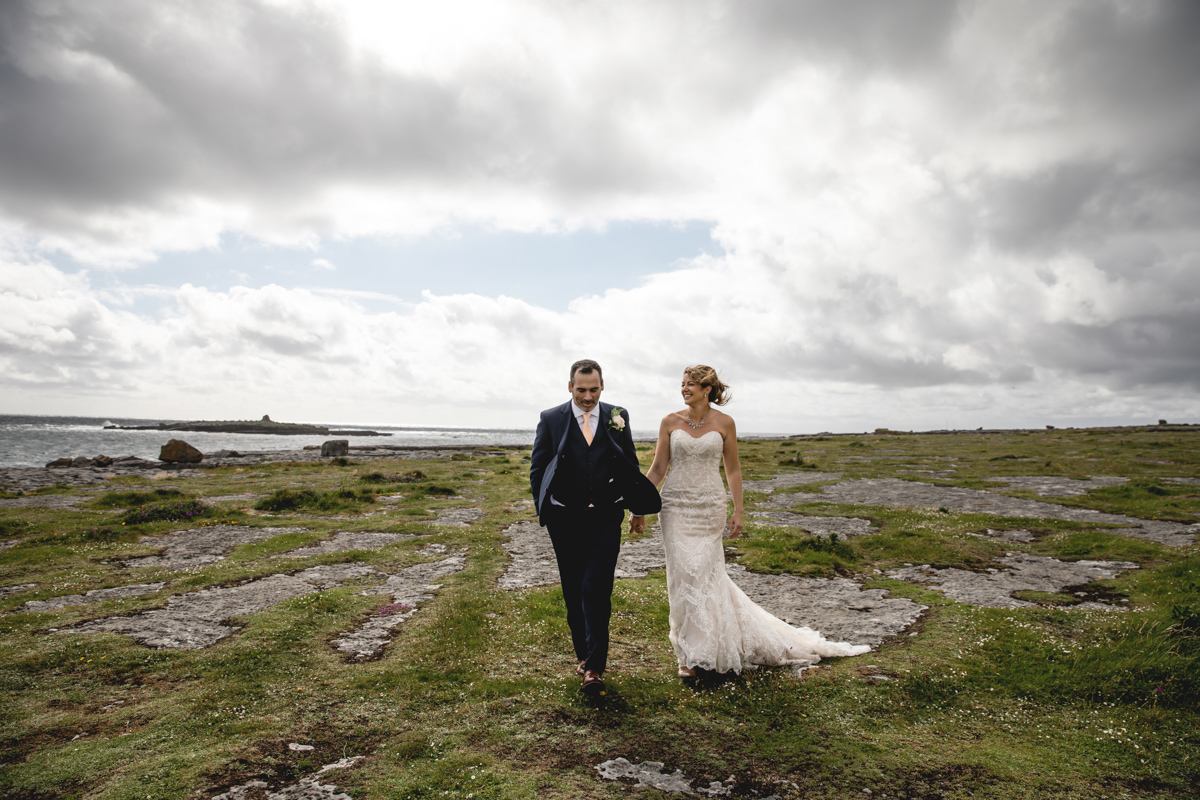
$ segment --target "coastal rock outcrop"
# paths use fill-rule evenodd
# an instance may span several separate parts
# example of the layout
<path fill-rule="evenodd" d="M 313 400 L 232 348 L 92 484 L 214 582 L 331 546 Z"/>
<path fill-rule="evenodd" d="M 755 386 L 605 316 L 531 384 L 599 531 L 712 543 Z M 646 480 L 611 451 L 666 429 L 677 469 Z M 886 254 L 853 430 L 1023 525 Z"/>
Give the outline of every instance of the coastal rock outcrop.
<path fill-rule="evenodd" d="M 347 455 L 349 450 L 349 440 L 331 440 L 324 442 L 321 446 L 321 457 L 342 457 Z"/>
<path fill-rule="evenodd" d="M 171 439 L 160 449 L 159 461 L 177 463 L 199 463 L 203 458 L 203 453 L 183 440 Z"/>

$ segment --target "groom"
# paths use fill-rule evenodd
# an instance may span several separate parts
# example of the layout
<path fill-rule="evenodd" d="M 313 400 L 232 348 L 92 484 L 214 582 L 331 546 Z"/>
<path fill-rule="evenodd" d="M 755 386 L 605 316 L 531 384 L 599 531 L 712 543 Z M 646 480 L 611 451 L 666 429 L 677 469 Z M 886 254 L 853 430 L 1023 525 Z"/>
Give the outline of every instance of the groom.
<path fill-rule="evenodd" d="M 577 665 L 576 673 L 583 678 L 582 691 L 600 696 L 606 692 L 603 680 L 608 651 L 612 592 L 625 508 L 632 510 L 631 528 L 642 531 L 645 513 L 658 513 L 662 504 L 656 489 L 641 473 L 625 409 L 598 402 L 603 386 L 601 366 L 587 358 L 573 363 L 568 387 L 572 399 L 565 404 L 542 412 L 533 444 L 530 473 L 531 489 L 540 523 L 547 528 L 555 551 Z"/>

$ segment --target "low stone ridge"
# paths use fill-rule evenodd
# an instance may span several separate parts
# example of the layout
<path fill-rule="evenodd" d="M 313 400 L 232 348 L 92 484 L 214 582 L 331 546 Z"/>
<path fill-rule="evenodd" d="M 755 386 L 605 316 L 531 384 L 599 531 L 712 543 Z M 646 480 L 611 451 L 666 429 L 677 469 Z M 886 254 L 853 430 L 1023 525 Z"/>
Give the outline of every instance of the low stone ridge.
<path fill-rule="evenodd" d="M 165 582 L 138 584 L 94 590 L 85 593 L 57 597 L 44 600 L 32 600 L 25 603 L 18 611 L 23 612 L 34 612 L 54 610 L 72 606 L 79 606 L 111 599 L 141 596 L 159 591 L 165 586 Z"/>
<path fill-rule="evenodd" d="M 637 785 L 652 788 L 666 793 L 687 795 L 728 796 L 732 790 L 720 782 L 712 781 L 708 787 L 694 788 L 679 768 L 670 774 L 664 773 L 664 762 L 648 761 L 635 764 L 621 757 L 598 764 L 595 768 L 602 779 L 609 780 L 632 779 L 637 781 Z"/>
<path fill-rule="evenodd" d="M 1080 480 L 1054 476 L 1020 476 L 1016 477 L 997 477 L 986 479 L 995 482 L 1003 482 L 1013 489 L 1031 491 L 1043 496 L 1082 496 L 1094 489 L 1123 484 L 1128 482 L 1129 478 L 1113 476 L 1093 476 L 1086 480 Z"/>
<path fill-rule="evenodd" d="M 751 515 L 762 525 L 802 529 L 816 536 L 827 536 L 835 534 L 842 538 L 867 535 L 878 533 L 880 529 L 871 525 L 870 521 L 866 519 L 835 516 L 831 517 L 811 516 L 785 511 L 752 511 Z"/>
<path fill-rule="evenodd" d="M 888 478 L 884 479 L 855 479 L 824 487 L 818 496 L 821 500 L 847 504 L 944 508 L 999 516 L 1060 519 L 1089 523 L 1127 526 L 1111 532 L 1148 540 L 1174 547 L 1182 547 L 1195 543 L 1195 532 L 1200 532 L 1200 524 L 1187 525 L 1159 520 L 1147 520 L 1115 514 L 1102 513 L 1089 509 L 1070 508 L 1040 501 L 1016 498 L 985 491 L 955 487 L 945 487 L 919 482 Z"/>
<path fill-rule="evenodd" d="M 1113 578 L 1125 571 L 1137 569 L 1139 565 L 1129 562 L 1082 561 L 1066 562 L 1052 558 L 1022 553 L 1009 553 L 998 561 L 1008 569 L 991 569 L 982 573 L 954 568 L 938 569 L 925 565 L 889 570 L 887 576 L 906 581 L 929 584 L 951 599 L 972 605 L 995 608 L 1036 607 L 1036 603 L 1014 598 L 1011 593 L 1018 591 L 1033 591 L 1057 594 L 1067 587 L 1086 584 L 1096 580 Z M 1116 611 L 1121 607 L 1100 603 L 1088 603 L 1071 606 L 1075 608 L 1099 608 Z"/>
<path fill-rule="evenodd" d="M 468 527 L 470 523 L 480 520 L 484 517 L 484 513 L 481 509 L 460 507 L 440 510 L 435 512 L 437 516 L 431 523 L 438 526 L 457 527 Z"/>
<path fill-rule="evenodd" d="M 23 592 L 37 587 L 37 583 L 25 583 L 27 584 L 9 585 L 11 586 L 0 587 L 0 597 L 4 597 L 8 595 Z"/>
<path fill-rule="evenodd" d="M 373 616 L 356 629 L 332 641 L 333 645 L 352 660 L 359 661 L 374 657 L 391 641 L 393 629 L 415 614 L 420 605 L 434 598 L 433 592 L 440 588 L 434 581 L 461 571 L 465 566 L 465 558 L 461 553 L 441 560 L 414 565 L 388 577 L 384 584 L 360 593 L 364 595 L 391 595 L 391 607 L 385 606 L 384 613 Z M 428 553 L 445 552 L 445 547 L 441 545 L 432 546 L 424 551 Z"/>
<path fill-rule="evenodd" d="M 363 531 L 365 532 L 337 532 L 332 539 L 286 552 L 275 554 L 274 558 L 299 558 L 355 550 L 378 550 L 391 544 L 416 538 L 417 534 L 401 534 Z"/>
<path fill-rule="evenodd" d="M 260 528 L 244 526 L 216 525 L 171 532 L 162 537 L 146 536 L 139 539 L 139 543 L 163 547 L 161 554 L 129 558 L 122 562 L 125 566 L 138 568 L 158 567 L 176 570 L 186 569 L 221 560 L 236 546 L 264 540 L 286 533 L 305 532 L 306 528 L 292 527 Z"/>
<path fill-rule="evenodd" d="M 336 762 L 324 766 L 311 777 L 301 779 L 296 783 L 270 791 L 268 782 L 257 780 L 233 787 L 226 792 L 213 797 L 212 800 L 277 800 L 352 800 L 350 795 L 339 792 L 337 786 L 320 784 L 316 779 L 327 771 L 351 767 L 366 756 L 343 757 Z"/>
<path fill-rule="evenodd" d="M 164 462 L 181 463 L 199 463 L 205 457 L 201 451 L 182 440 L 171 439 L 160 448 L 159 460 Z"/>
<path fill-rule="evenodd" d="M 886 589 L 863 589 L 860 583 L 844 578 L 805 578 L 788 575 L 774 575 L 749 572 L 742 565 L 726 564 L 727 573 L 749 598 L 769 612 L 793 626 L 806 626 L 818 631 L 827 639 L 876 646 L 885 638 L 897 634 L 913 624 L 927 607 L 906 598 L 890 598 Z"/>
<path fill-rule="evenodd" d="M 314 566 L 293 575 L 277 574 L 235 586 L 206 589 L 171 597 L 165 607 L 147 611 L 131 616 L 112 617 L 92 621 L 71 629 L 64 629 L 61 633 L 83 633 L 105 631 L 123 634 L 149 647 L 169 649 L 203 649 L 238 631 L 241 627 L 227 623 L 230 618 L 254 613 L 282 602 L 338 586 L 345 581 L 373 573 L 373 567 L 360 563 Z"/>

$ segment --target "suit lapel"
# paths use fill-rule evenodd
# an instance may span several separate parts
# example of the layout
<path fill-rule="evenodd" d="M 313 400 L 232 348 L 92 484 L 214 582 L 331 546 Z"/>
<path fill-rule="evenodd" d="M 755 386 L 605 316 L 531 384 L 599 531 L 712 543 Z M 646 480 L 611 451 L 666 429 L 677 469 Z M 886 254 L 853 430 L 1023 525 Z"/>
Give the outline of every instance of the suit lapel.
<path fill-rule="evenodd" d="M 575 421 L 572 411 L 572 402 L 568 402 L 561 407 L 561 411 L 563 419 L 563 426 L 561 435 L 557 444 L 556 455 L 561 455 L 564 451 L 570 430 Z"/>

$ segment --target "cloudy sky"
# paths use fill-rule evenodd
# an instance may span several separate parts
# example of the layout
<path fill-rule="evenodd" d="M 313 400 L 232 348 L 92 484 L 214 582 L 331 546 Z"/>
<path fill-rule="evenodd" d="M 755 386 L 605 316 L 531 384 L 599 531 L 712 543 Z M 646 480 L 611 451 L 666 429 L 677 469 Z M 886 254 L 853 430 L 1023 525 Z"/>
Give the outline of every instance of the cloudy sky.
<path fill-rule="evenodd" d="M 437 3 L 353 0 L 7 0 L 0 16 L 0 413 L 199 418 L 532 427 L 538 410 L 565 400 L 569 362 L 591 356 L 605 365 L 606 399 L 628 407 L 639 430 L 674 408 L 683 366 L 711 363 L 735 389 L 731 412 L 744 432 L 1058 426 L 1200 420 L 1200 2 L 1189 0 L 810 1 L 806 0 L 441 0 Z"/>

